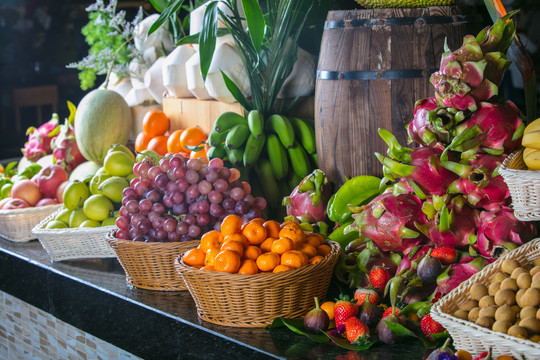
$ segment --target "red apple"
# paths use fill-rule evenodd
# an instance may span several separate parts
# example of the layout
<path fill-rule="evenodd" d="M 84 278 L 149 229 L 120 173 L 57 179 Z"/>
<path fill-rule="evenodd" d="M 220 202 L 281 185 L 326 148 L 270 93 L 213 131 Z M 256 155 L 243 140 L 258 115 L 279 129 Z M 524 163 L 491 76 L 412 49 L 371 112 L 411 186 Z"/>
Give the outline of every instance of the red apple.
<path fill-rule="evenodd" d="M 36 183 L 28 179 L 23 179 L 25 180 L 20 180 L 16 182 L 13 186 L 11 190 L 11 197 L 25 200 L 30 206 L 34 206 L 42 197 L 39 187 Z"/>
<path fill-rule="evenodd" d="M 27 208 L 32 206 L 28 203 L 28 202 L 23 199 L 17 198 L 12 198 L 12 199 L 4 204 L 3 209 L 3 210 L 18 209 Z"/>
<path fill-rule="evenodd" d="M 58 204 L 58 202 L 56 198 L 41 198 L 35 205 L 35 207 Z"/>
<path fill-rule="evenodd" d="M 68 176 L 66 171 L 60 166 L 56 164 L 51 164 L 41 169 L 37 175 L 36 182 L 38 185 L 40 190 L 44 197 L 56 197 L 56 193 L 59 186 L 64 182 L 68 180 Z"/>
<path fill-rule="evenodd" d="M 3 207 L 5 204 L 6 203 L 12 199 L 11 197 L 7 197 L 1 200 L 0 201 L 0 209 L 3 209 Z"/>
<path fill-rule="evenodd" d="M 65 181 L 57 188 L 56 195 L 56 201 L 57 199 L 58 203 L 62 203 L 63 201 L 63 195 L 65 188 L 69 185 L 70 181 Z"/>

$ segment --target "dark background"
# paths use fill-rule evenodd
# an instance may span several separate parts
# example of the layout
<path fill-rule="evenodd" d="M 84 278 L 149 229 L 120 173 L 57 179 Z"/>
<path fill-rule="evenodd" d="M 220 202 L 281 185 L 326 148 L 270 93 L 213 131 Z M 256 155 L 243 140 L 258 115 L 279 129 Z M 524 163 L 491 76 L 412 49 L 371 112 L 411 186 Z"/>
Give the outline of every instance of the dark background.
<path fill-rule="evenodd" d="M 44 85 L 57 85 L 59 93 L 58 110 L 61 120 L 69 114 L 66 103 L 68 100 L 77 105 L 86 92 L 81 90 L 77 70 L 65 68 L 67 64 L 80 60 L 89 53 L 80 29 L 89 21 L 85 9 L 94 0 L 0 0 L 0 159 L 21 156 L 21 150 L 27 138 L 25 132 L 28 127 L 37 125 L 35 108 L 23 108 L 21 115 L 22 119 L 21 131 L 16 132 L 13 102 L 13 89 Z M 518 5 L 522 10 L 515 19 L 521 34 L 528 35 L 526 43 L 536 43 L 540 48 L 540 23 L 531 20 L 540 16 L 540 5 L 538 0 L 510 0 L 504 2 L 508 9 Z M 321 0 L 319 7 L 312 12 L 308 23 L 323 24 L 328 9 L 351 8 L 358 7 L 353 0 Z M 145 14 L 156 12 L 147 0 L 132 1 L 118 0 L 118 9 L 127 10 L 127 19 L 132 20 L 139 7 L 143 6 Z M 512 100 L 523 110 L 522 90 L 514 87 L 507 72 L 503 89 L 506 98 Z M 320 42 L 320 31 L 313 33 L 313 27 L 306 27 L 312 31 L 304 39 L 304 48 L 313 51 Z M 456 4 L 476 5 L 483 11 L 483 3 L 479 0 L 457 0 Z M 537 73 L 540 73 L 539 50 L 533 50 L 531 55 L 536 65 Z M 48 121 L 52 112 L 52 107 L 43 107 L 43 121 Z M 103 78 L 97 78 L 96 87 L 102 82 Z M 486 15 L 486 25 L 490 23 Z"/>

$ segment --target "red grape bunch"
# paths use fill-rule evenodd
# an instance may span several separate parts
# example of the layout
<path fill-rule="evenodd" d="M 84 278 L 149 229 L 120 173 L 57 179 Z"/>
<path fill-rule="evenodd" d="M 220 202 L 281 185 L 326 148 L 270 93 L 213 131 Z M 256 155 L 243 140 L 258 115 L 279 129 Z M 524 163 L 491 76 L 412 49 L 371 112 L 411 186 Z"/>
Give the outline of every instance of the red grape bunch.
<path fill-rule="evenodd" d="M 150 242 L 155 241 L 164 242 L 186 241 L 196 239 L 209 230 L 219 229 L 223 218 L 230 214 L 238 214 L 245 221 L 262 216 L 267 204 L 263 197 L 254 197 L 251 193 L 251 188 L 248 183 L 240 180 L 240 173 L 238 169 L 224 167 L 221 159 L 215 158 L 207 162 L 198 158 L 190 159 L 178 154 L 159 159 L 158 163 L 149 158 L 135 164 L 133 170 L 138 177 L 132 180 L 129 187 L 124 189 L 122 203 L 116 223 L 118 229 L 116 238 Z"/>

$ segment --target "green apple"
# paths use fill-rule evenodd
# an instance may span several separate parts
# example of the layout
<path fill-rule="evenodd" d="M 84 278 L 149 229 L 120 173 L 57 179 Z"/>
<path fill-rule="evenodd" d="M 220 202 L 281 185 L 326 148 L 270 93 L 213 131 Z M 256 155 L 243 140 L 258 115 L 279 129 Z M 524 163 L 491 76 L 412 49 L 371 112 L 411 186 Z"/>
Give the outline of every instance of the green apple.
<path fill-rule="evenodd" d="M 114 217 L 110 217 L 102 221 L 101 226 L 106 226 L 115 225 L 116 223 L 116 218 Z"/>
<path fill-rule="evenodd" d="M 89 219 L 88 218 L 85 214 L 83 208 L 79 208 L 74 210 L 73 210 L 70 216 L 69 225 L 70 228 L 74 228 L 79 227 L 80 224 L 85 221 Z"/>
<path fill-rule="evenodd" d="M 94 175 L 95 177 L 95 175 L 108 174 L 104 167 L 102 167 L 98 169 Z"/>
<path fill-rule="evenodd" d="M 122 151 L 129 155 L 132 159 L 134 162 L 135 160 L 135 156 L 131 150 L 125 145 L 121 144 L 116 144 L 112 145 L 108 151 L 108 152 L 117 151 Z"/>
<path fill-rule="evenodd" d="M 64 190 L 63 196 L 62 198 L 65 208 L 70 210 L 74 210 L 83 206 L 83 204 L 89 196 L 89 191 L 88 186 L 84 183 L 75 179 L 73 182 L 69 183 L 67 187 Z"/>
<path fill-rule="evenodd" d="M 103 166 L 108 173 L 114 176 L 118 176 L 123 177 L 127 176 L 133 172 L 134 160 L 130 156 L 130 155 L 122 151 L 113 151 L 106 154 L 104 161 Z"/>
<path fill-rule="evenodd" d="M 102 221 L 109 217 L 114 211 L 114 206 L 110 199 L 103 195 L 99 194 L 95 194 L 90 196 L 85 202 L 83 207 L 85 215 L 90 219 L 98 221 Z"/>
<path fill-rule="evenodd" d="M 68 228 L 68 226 L 65 222 L 56 220 L 52 220 L 44 227 L 47 229 L 57 229 Z"/>
<path fill-rule="evenodd" d="M 11 188 L 13 187 L 13 183 L 6 183 L 1 187 L 0 192 L 0 196 L 3 198 L 10 197 L 11 195 Z"/>
<path fill-rule="evenodd" d="M 67 224 L 69 224 L 69 222 L 70 216 L 73 210 L 67 209 L 69 208 L 64 208 L 55 216 L 55 220 L 63 222 Z"/>
<path fill-rule="evenodd" d="M 112 177 L 111 175 L 103 173 L 104 174 L 95 175 L 92 179 L 89 184 L 89 188 L 90 192 L 92 195 L 96 194 L 100 194 L 98 189 L 101 184 L 106 180 Z"/>
<path fill-rule="evenodd" d="M 139 177 L 133 173 L 132 173 L 125 177 L 125 178 L 129 183 L 135 178 Z"/>
<path fill-rule="evenodd" d="M 101 225 L 102 224 L 98 221 L 89 219 L 82 222 L 79 226 L 80 228 L 87 227 L 100 227 Z"/>
<path fill-rule="evenodd" d="M 100 184 L 98 188 L 98 193 L 104 195 L 112 201 L 119 204 L 122 200 L 123 196 L 122 194 L 124 189 L 129 186 L 128 182 L 124 177 L 114 176 L 107 179 Z"/>

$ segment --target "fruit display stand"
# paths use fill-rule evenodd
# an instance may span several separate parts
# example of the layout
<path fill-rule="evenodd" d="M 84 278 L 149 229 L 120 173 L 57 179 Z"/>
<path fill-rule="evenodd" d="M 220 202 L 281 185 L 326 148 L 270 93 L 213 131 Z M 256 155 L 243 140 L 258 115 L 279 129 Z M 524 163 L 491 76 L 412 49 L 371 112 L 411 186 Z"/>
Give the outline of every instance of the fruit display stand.
<path fill-rule="evenodd" d="M 22 209 L 0 210 L 0 235 L 14 242 L 24 242 L 36 239 L 36 236 L 32 233 L 32 229 L 41 221 L 52 213 L 59 209 L 62 205 L 46 205 L 48 206 L 26 208 Z"/>
<path fill-rule="evenodd" d="M 478 354 L 491 347 L 494 357 L 511 354 L 518 359 L 540 359 L 540 345 L 535 342 L 488 329 L 471 322 L 460 319 L 452 315 L 457 309 L 459 304 L 470 298 L 469 291 L 474 284 L 479 283 L 487 286 L 492 277 L 500 271 L 502 263 L 507 259 L 516 259 L 521 265 L 531 264 L 533 260 L 540 257 L 540 239 L 536 239 L 506 254 L 474 275 L 433 305 L 431 312 L 432 317 L 446 328 L 451 335 L 456 348 L 466 350 L 473 354 Z"/>

